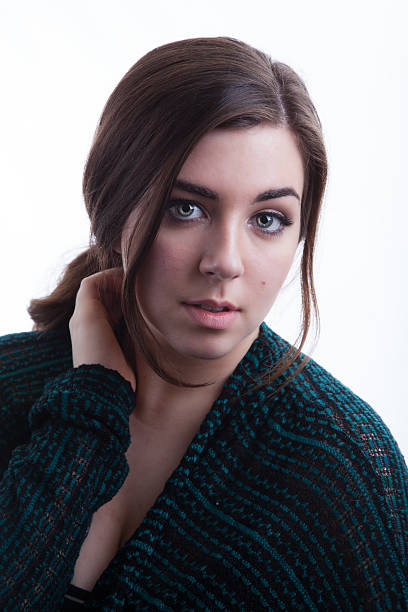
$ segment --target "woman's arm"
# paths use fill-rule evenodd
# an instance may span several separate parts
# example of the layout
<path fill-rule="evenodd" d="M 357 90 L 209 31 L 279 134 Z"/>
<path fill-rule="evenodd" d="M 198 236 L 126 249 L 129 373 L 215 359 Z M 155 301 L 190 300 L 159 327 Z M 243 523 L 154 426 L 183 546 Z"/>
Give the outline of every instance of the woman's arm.
<path fill-rule="evenodd" d="M 93 357 L 89 349 L 95 333 L 95 345 L 107 348 L 109 339 L 115 338 L 111 328 L 104 330 L 102 319 L 99 328 L 95 325 L 96 316 L 88 329 L 87 358 L 92 363 L 79 363 L 85 359 L 79 348 L 82 340 L 77 334 L 85 335 L 84 320 L 78 316 L 74 331 L 70 326 L 74 363 L 78 367 L 71 368 L 48 381 L 41 395 L 28 410 L 26 441 L 13 449 L 10 456 L 6 432 L 0 432 L 0 446 L 7 457 L 0 479 L 0 609 L 7 611 L 28 610 L 57 610 L 73 574 L 75 563 L 94 512 L 113 497 L 125 480 L 128 470 L 125 454 L 130 442 L 129 416 L 135 405 L 136 396 L 129 380 L 125 380 L 118 370 L 128 367 L 119 349 L 116 354 L 123 360 L 116 368 L 110 351 L 108 365 L 104 364 L 103 352 Z M 14 412 L 8 408 L 7 400 L 29 369 L 20 362 L 20 370 L 14 366 L 12 375 L 3 378 L 7 383 L 0 392 L 3 398 L 0 410 L 3 421 Z M 8 365 L 4 356 L 0 371 L 7 372 Z M 130 379 L 133 374 L 130 370 L 124 372 Z"/>
<path fill-rule="evenodd" d="M 0 483 L 0 609 L 5 610 L 38 609 L 53 610 L 63 595 L 72 577 L 75 563 L 93 513 L 113 497 L 122 484 L 128 472 L 125 452 L 130 442 L 128 423 L 129 415 L 134 406 L 135 397 L 130 385 L 116 372 L 99 365 L 89 365 L 73 369 L 61 375 L 47 385 L 42 395 L 29 412 L 30 441 L 15 448 Z"/>

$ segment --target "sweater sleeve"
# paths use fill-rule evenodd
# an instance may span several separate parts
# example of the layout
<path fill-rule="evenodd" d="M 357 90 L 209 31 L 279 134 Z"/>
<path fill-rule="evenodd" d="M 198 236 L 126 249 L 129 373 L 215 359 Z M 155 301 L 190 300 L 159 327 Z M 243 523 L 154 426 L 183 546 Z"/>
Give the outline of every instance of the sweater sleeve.
<path fill-rule="evenodd" d="M 0 475 L 0 609 L 6 611 L 35 610 L 56 611 L 72 578 L 77 557 L 95 511 L 114 496 L 124 481 L 129 469 L 125 454 L 130 443 L 129 416 L 135 404 L 135 395 L 129 383 L 117 372 L 98 365 L 84 365 L 77 368 L 72 368 L 47 382 L 40 397 L 33 403 L 28 412 L 29 439 L 12 450 L 7 465 Z M 4 416 L 8 408 L 2 404 L 0 408 Z M 3 442 L 0 448 L 8 446 Z"/>

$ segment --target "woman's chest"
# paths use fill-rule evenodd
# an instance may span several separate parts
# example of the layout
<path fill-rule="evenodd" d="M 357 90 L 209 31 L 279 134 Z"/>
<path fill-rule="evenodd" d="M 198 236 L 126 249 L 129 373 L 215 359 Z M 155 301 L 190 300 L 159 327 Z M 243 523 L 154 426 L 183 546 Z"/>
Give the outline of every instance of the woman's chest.
<path fill-rule="evenodd" d="M 129 540 L 143 521 L 146 514 L 163 490 L 167 481 L 181 460 L 188 444 L 170 444 L 164 440 L 137 440 L 132 438 L 132 443 L 126 454 L 129 466 L 129 472 L 122 486 L 114 497 L 95 512 L 92 518 L 88 533 L 82 545 L 75 567 L 72 583 L 77 586 L 91 591 L 101 575 L 115 556 L 120 548 Z"/>

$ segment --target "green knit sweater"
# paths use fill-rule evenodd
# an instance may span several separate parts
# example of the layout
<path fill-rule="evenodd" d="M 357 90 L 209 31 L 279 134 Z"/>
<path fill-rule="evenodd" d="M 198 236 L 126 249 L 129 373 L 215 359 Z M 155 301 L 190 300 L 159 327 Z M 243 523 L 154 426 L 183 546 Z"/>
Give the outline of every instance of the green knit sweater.
<path fill-rule="evenodd" d="M 408 610 L 408 471 L 398 445 L 376 412 L 312 360 L 290 384 L 271 398 L 271 393 L 281 381 L 243 395 L 263 371 L 286 350 L 287 344 L 263 323 L 258 338 L 229 378 L 183 458 L 133 537 L 121 548 L 101 576 L 83 610 L 188 611 L 367 610 L 390 611 Z M 95 364 L 73 369 L 69 331 L 55 332 L 26 332 L 0 338 L 0 610 L 5 611 L 37 610 L 43 612 L 61 610 L 76 561 L 94 512 L 116 494 L 128 472 L 125 452 L 130 442 L 128 419 L 136 400 L 130 384 L 114 371 Z"/>

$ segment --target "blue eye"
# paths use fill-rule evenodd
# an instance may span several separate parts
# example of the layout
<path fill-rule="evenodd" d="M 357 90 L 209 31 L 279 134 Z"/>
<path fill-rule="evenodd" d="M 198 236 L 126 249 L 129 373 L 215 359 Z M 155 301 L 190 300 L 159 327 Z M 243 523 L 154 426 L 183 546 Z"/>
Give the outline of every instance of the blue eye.
<path fill-rule="evenodd" d="M 188 220 L 192 219 L 196 219 L 200 217 L 202 212 L 199 206 L 193 202 L 186 200 L 179 199 L 181 200 L 171 200 L 169 203 L 168 210 L 173 219 L 180 221 L 184 219 Z M 193 213 L 196 212 L 196 214 Z"/>
<path fill-rule="evenodd" d="M 255 217 L 258 228 L 267 233 L 275 234 L 281 232 L 284 226 L 290 224 L 288 219 L 286 217 L 279 215 L 275 213 L 265 212 L 260 212 Z"/>
<path fill-rule="evenodd" d="M 292 225 L 293 222 L 285 214 L 275 211 L 260 211 L 251 217 L 250 223 L 255 229 L 266 237 L 273 237 L 277 236 L 283 231 L 286 226 Z M 186 223 L 190 221 L 202 220 L 205 215 L 200 205 L 190 200 L 180 198 L 168 201 L 167 213 L 175 223 Z"/>

